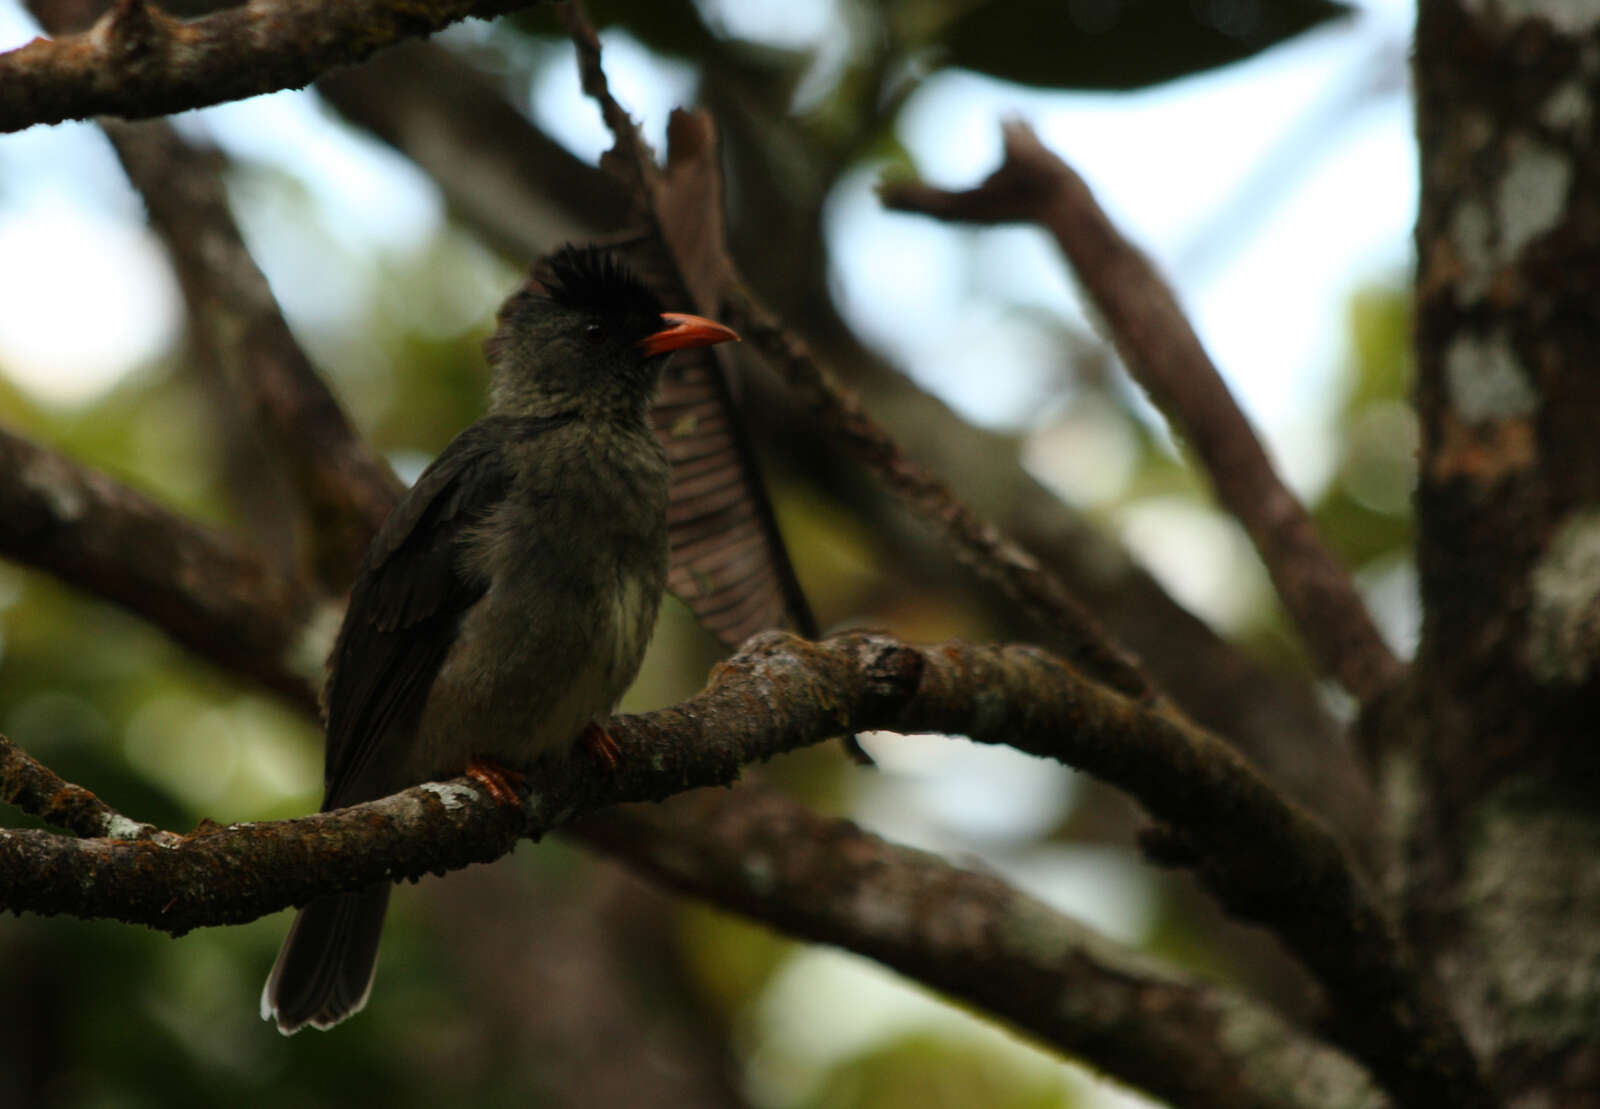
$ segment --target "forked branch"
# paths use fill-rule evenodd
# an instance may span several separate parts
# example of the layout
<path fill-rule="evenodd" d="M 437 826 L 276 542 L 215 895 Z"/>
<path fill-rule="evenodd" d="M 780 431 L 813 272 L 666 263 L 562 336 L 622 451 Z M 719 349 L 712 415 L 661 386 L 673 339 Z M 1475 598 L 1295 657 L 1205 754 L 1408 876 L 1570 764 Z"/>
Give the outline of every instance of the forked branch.
<path fill-rule="evenodd" d="M 976 189 L 954 193 L 918 183 L 886 183 L 881 193 L 886 207 L 961 223 L 1033 222 L 1052 234 L 1101 314 L 1128 369 L 1194 449 L 1224 505 L 1246 529 L 1289 613 L 1323 670 L 1364 703 L 1392 684 L 1402 667 L 1381 638 L 1346 569 L 1322 541 L 1309 514 L 1283 482 L 1167 285 L 1146 257 L 1116 229 L 1080 176 L 1041 144 L 1027 124 L 1015 120 L 1004 126 L 1005 159 L 1001 167 Z"/>

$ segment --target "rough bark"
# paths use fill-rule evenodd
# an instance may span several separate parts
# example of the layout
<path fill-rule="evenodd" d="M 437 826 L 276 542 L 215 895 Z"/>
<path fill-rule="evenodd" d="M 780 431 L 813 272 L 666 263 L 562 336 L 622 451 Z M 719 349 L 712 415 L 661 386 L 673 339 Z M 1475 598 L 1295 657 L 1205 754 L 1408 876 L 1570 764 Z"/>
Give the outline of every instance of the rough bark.
<path fill-rule="evenodd" d="M 1594 725 L 1600 714 L 1600 349 L 1600 77 L 1588 59 L 1600 46 L 1600 7 L 1557 0 L 1494 4 L 1431 0 L 1421 5 L 1415 63 L 1423 190 L 1417 237 L 1417 404 L 1423 433 L 1418 492 L 1418 563 L 1425 617 L 1414 682 L 1404 702 L 1367 725 L 1388 752 L 1386 793 L 1405 861 L 1395 876 L 1420 946 L 1430 953 L 1481 1056 L 1510 1105 L 1600 1105 L 1600 808 L 1594 801 L 1600 765 Z"/>
<path fill-rule="evenodd" d="M 492 17 L 527 6 L 528 0 L 441 0 L 435 3 L 376 0 L 330 5 L 311 0 L 256 0 L 190 21 L 175 19 L 144 0 L 120 0 L 88 30 L 54 39 L 40 38 L 0 55 L 0 131 L 14 131 L 35 124 L 110 115 L 131 119 L 147 118 L 281 89 L 302 87 L 333 66 L 353 63 L 403 38 L 428 34 L 469 16 Z"/>

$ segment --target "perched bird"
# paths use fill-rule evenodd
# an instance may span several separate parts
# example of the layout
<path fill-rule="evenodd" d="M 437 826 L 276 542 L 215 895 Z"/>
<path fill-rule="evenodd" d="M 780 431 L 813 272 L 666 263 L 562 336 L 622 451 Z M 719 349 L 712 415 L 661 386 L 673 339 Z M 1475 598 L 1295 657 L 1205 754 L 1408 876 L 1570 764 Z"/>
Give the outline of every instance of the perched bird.
<path fill-rule="evenodd" d="M 324 696 L 327 738 L 323 811 L 371 800 L 427 780 L 473 772 L 501 797 L 511 796 L 498 770 L 524 771 L 542 754 L 565 751 L 582 736 L 607 761 L 615 762 L 615 746 L 594 718 L 611 711 L 639 668 L 666 578 L 668 464 L 646 416 L 667 353 L 738 338 L 730 329 L 705 318 L 663 312 L 653 293 L 604 250 L 568 246 L 549 258 L 541 272 L 505 302 L 486 350 L 493 376 L 488 413 L 457 436 L 394 508 L 365 554 L 330 661 Z M 260 1013 L 287 1035 L 306 1025 L 328 1028 L 363 1008 L 370 991 L 390 886 L 384 881 L 357 892 L 319 898 L 299 911 L 263 990 Z"/>

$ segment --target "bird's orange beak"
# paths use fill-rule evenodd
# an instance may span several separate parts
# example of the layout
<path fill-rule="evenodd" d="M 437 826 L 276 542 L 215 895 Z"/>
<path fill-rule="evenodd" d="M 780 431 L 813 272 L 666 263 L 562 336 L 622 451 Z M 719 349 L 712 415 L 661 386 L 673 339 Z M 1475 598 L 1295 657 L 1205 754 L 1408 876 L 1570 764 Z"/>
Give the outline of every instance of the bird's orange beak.
<path fill-rule="evenodd" d="M 739 341 L 739 337 L 733 330 L 707 318 L 688 314 L 662 313 L 661 320 L 668 325 L 639 341 L 638 347 L 649 357 L 677 350 L 705 346 L 730 340 Z"/>

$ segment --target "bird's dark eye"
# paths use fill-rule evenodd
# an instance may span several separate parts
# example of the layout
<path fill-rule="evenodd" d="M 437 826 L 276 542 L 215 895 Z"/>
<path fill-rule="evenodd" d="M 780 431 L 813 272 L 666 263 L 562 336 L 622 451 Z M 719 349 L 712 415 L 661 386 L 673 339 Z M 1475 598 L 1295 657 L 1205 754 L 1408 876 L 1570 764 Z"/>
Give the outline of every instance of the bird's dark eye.
<path fill-rule="evenodd" d="M 589 323 L 583 330 L 584 339 L 591 345 L 598 345 L 604 342 L 607 336 L 606 328 L 600 323 Z"/>

